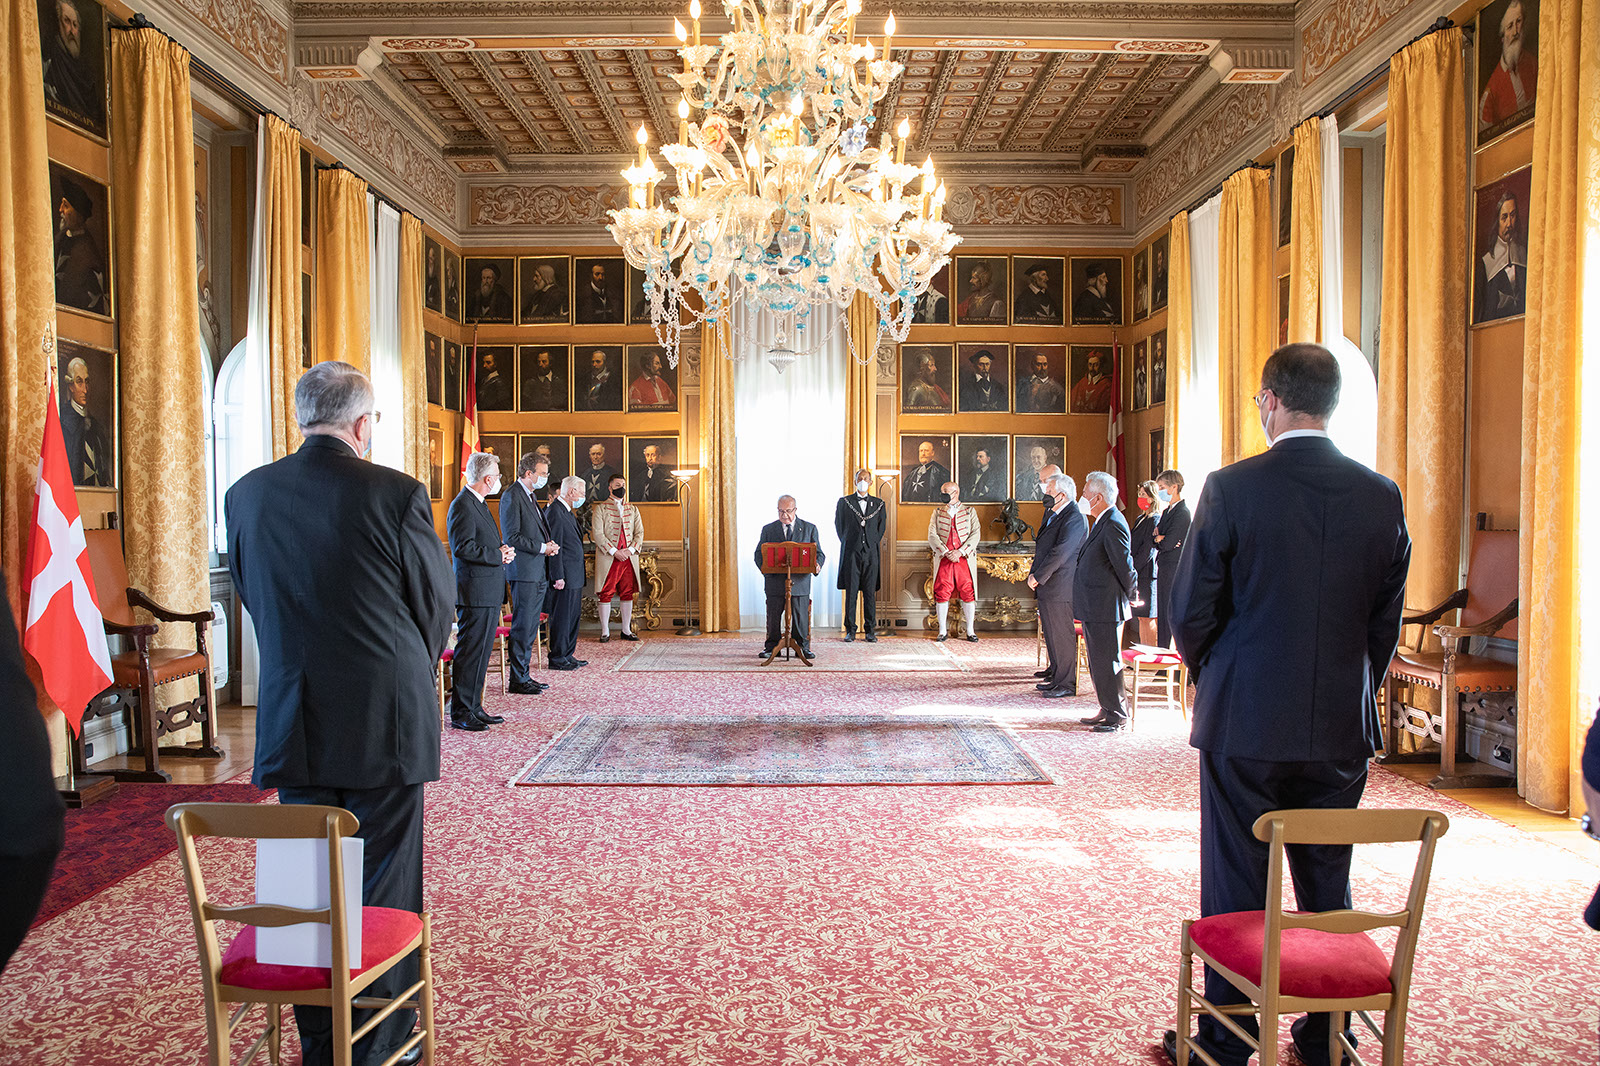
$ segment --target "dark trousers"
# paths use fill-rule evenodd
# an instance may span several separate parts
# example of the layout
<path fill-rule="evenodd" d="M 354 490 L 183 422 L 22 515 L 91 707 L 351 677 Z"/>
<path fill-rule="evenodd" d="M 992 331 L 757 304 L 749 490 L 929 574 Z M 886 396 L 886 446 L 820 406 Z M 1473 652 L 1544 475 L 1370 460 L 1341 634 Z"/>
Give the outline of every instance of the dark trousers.
<path fill-rule="evenodd" d="M 1037 599 L 1039 618 L 1045 641 L 1050 675 L 1056 686 L 1076 689 L 1078 642 L 1070 597 L 1053 597 L 1048 594 Z"/>
<path fill-rule="evenodd" d="M 419 912 L 423 911 L 423 815 L 424 786 L 419 783 L 371 789 L 342 789 L 312 786 L 278 786 L 279 803 L 328 805 L 348 809 L 360 820 L 358 835 L 364 840 L 363 905 Z M 415 1023 L 415 1012 L 401 1008 L 355 1045 L 354 1064 L 381 1063 L 408 1039 Z M 332 1064 L 332 1017 L 330 1009 L 295 1006 L 305 1066 Z M 372 984 L 364 994 L 379 997 L 395 997 L 420 979 L 420 958 L 413 953 Z M 353 1010 L 352 1030 L 359 1028 L 375 1011 Z"/>
<path fill-rule="evenodd" d="M 1158 553 L 1155 583 L 1156 595 L 1157 643 L 1163 647 L 1172 647 L 1172 641 L 1170 628 L 1172 591 L 1181 551 Z"/>
<path fill-rule="evenodd" d="M 1120 632 L 1122 623 L 1084 621 L 1082 625 L 1089 673 L 1095 689 L 1101 716 L 1114 722 L 1125 722 L 1129 715 L 1127 701 L 1123 686 Z"/>
<path fill-rule="evenodd" d="M 482 712 L 482 693 L 499 617 L 499 607 L 478 607 L 457 605 L 457 640 L 452 666 L 452 687 L 451 716 L 454 721 Z"/>
<path fill-rule="evenodd" d="M 529 667 L 534 642 L 537 638 L 540 617 L 545 599 L 545 583 L 538 581 L 512 581 L 513 620 L 508 640 L 508 654 L 510 658 L 510 677 L 512 682 L 525 684 L 530 680 Z"/>
<path fill-rule="evenodd" d="M 1301 808 L 1355 808 L 1359 804 L 1367 778 L 1367 758 L 1312 762 L 1269 762 L 1200 752 L 1201 857 L 1201 911 L 1203 916 L 1261 909 L 1265 902 L 1269 844 L 1255 839 L 1251 828 L 1258 817 L 1271 810 Z M 1349 876 L 1353 848 L 1348 846 L 1289 845 L 1286 854 L 1299 909 L 1315 912 L 1351 907 Z M 1251 1054 L 1249 1047 L 1209 1016 L 1202 1014 L 1197 1025 L 1200 1042 L 1223 1064 L 1244 1064 Z M 1293 1041 L 1307 1063 L 1328 1063 L 1329 1014 L 1300 1017 L 1292 1026 Z M 1205 996 L 1216 1005 L 1243 1003 L 1249 998 L 1208 969 L 1205 976 Z M 1235 1018 L 1252 1036 L 1258 1031 L 1255 1018 Z"/>
<path fill-rule="evenodd" d="M 880 554 L 875 548 L 869 551 L 864 548 L 854 556 L 843 561 L 841 577 L 844 582 L 844 624 L 846 633 L 855 633 L 857 616 L 856 610 L 857 594 L 861 597 L 865 632 L 874 632 L 876 627 L 876 594 L 879 578 Z"/>
<path fill-rule="evenodd" d="M 792 616 L 791 631 L 795 641 L 803 649 L 809 650 L 810 644 L 809 640 L 810 622 L 809 610 L 810 596 L 797 596 L 790 597 Z M 781 589 L 776 593 L 768 591 L 766 595 L 767 615 L 767 631 L 765 650 L 770 651 L 781 641 L 783 605 L 783 595 Z"/>
<path fill-rule="evenodd" d="M 0 856 L 0 885 L 7 886 L 0 894 L 0 975 L 24 939 L 37 915 L 51 880 L 53 869 L 59 850 L 59 845 L 46 851 L 25 856 Z"/>
<path fill-rule="evenodd" d="M 569 582 L 564 589 L 555 589 L 552 583 L 546 593 L 547 609 L 549 616 L 549 634 L 550 662 L 555 662 L 573 658 L 576 647 L 581 611 L 582 584 Z"/>

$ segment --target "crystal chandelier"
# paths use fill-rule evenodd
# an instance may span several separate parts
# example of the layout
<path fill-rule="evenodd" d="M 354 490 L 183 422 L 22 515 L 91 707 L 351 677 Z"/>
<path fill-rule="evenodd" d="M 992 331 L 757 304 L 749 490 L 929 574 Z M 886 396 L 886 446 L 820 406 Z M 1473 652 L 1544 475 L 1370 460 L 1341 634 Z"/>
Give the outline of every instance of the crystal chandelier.
<path fill-rule="evenodd" d="M 675 366 L 680 330 L 698 324 L 731 325 L 736 298 L 742 309 L 775 315 L 792 348 L 808 350 L 819 344 L 811 311 L 830 303 L 844 311 L 858 292 L 870 296 L 878 311 L 878 335 L 905 341 L 914 307 L 959 240 L 941 216 L 946 193 L 929 157 L 920 167 L 903 161 L 910 123 L 901 119 L 895 144 L 885 129 L 870 148 L 877 106 L 904 67 L 888 58 L 894 29 L 892 12 L 885 23 L 881 49 L 854 31 L 861 0 L 723 0 L 732 28 L 717 44 L 701 44 L 700 0 L 691 0 L 692 34 L 674 19 L 684 67 L 674 78 L 682 88 L 677 142 L 660 150 L 675 179 L 675 193 L 658 201 L 657 187 L 667 176 L 650 157 L 645 127 L 638 128 L 639 161 L 621 172 L 631 189 L 630 207 L 611 211 L 610 231 L 629 263 L 643 274 L 653 327 Z M 869 362 L 873 349 L 855 356 Z"/>

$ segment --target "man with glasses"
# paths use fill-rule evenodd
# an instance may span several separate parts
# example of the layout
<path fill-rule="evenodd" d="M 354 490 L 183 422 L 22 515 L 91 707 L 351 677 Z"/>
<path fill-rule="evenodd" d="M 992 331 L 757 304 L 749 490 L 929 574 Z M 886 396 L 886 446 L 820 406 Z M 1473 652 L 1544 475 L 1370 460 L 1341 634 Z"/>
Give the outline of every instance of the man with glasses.
<path fill-rule="evenodd" d="M 464 473 L 465 483 L 447 512 L 447 530 L 456 579 L 457 641 L 452 667 L 451 727 L 474 732 L 503 721 L 501 716 L 489 714 L 482 705 L 482 692 L 506 586 L 504 567 L 516 560 L 516 550 L 503 542 L 501 532 L 484 499 L 500 491 L 501 477 L 498 457 L 487 452 L 476 452 L 468 457 Z"/>
<path fill-rule="evenodd" d="M 1120 732 L 1127 727 L 1129 716 L 1123 683 L 1120 635 L 1124 622 L 1132 616 L 1130 600 L 1137 583 L 1131 551 L 1131 533 L 1126 521 L 1116 507 L 1119 486 L 1108 472 L 1094 471 L 1086 476 L 1079 508 L 1086 513 L 1091 527 L 1080 551 L 1072 587 L 1073 616 L 1082 623 L 1087 663 L 1100 708 L 1097 715 L 1079 720 L 1099 733 Z"/>
<path fill-rule="evenodd" d="M 762 545 L 769 543 L 796 542 L 816 544 L 815 568 L 812 573 L 794 573 L 790 589 L 791 632 L 806 658 L 813 658 L 810 643 L 810 592 L 812 575 L 820 573 L 825 557 L 820 545 L 817 527 L 811 522 L 798 518 L 796 501 L 793 496 L 785 495 L 778 500 L 778 519 L 763 527 L 754 555 L 755 564 L 760 567 L 762 563 Z M 780 641 L 784 598 L 785 574 L 764 574 L 764 586 L 767 609 L 767 634 L 761 658 L 769 657 Z"/>

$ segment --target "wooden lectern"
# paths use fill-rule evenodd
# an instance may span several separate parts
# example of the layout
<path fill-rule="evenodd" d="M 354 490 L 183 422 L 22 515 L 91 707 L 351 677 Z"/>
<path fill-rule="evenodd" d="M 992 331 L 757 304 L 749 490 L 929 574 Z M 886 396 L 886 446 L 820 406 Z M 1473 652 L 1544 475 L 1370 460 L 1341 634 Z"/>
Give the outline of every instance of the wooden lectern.
<path fill-rule="evenodd" d="M 762 558 L 761 569 L 764 575 L 784 574 L 784 604 L 781 640 L 774 647 L 763 665 L 770 665 L 781 652 L 793 651 L 807 668 L 812 665 L 812 659 L 793 641 L 792 608 L 792 579 L 794 570 L 799 569 L 803 575 L 813 573 L 817 565 L 817 547 L 814 543 L 785 541 L 761 544 Z M 791 656 L 785 654 L 786 661 Z"/>

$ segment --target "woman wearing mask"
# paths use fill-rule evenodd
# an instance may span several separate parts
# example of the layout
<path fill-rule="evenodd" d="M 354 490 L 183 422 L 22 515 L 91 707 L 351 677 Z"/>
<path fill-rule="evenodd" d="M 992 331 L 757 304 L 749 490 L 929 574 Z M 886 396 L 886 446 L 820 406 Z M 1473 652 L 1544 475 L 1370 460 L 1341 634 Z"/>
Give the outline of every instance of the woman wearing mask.
<path fill-rule="evenodd" d="M 1157 550 L 1156 571 L 1156 594 L 1157 644 L 1163 647 L 1172 646 L 1169 625 L 1171 592 L 1183 544 L 1188 534 L 1191 522 L 1190 510 L 1182 498 L 1184 478 L 1176 469 L 1167 469 L 1156 477 L 1156 500 L 1165 508 L 1157 523 L 1154 538 Z"/>
<path fill-rule="evenodd" d="M 1134 561 L 1136 577 L 1136 594 L 1131 604 L 1134 616 L 1126 630 L 1124 643 L 1138 642 L 1152 644 L 1156 638 L 1155 572 L 1157 555 L 1156 531 L 1164 509 L 1160 500 L 1158 487 L 1154 481 L 1145 481 L 1137 488 L 1136 501 L 1140 513 L 1135 516 L 1131 528 L 1131 553 Z"/>

